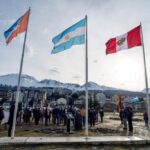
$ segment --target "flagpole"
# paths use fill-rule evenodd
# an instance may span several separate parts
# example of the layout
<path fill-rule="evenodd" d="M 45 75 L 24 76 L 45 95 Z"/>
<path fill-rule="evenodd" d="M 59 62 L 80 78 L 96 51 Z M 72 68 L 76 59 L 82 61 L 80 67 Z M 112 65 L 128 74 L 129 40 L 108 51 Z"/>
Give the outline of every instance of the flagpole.
<path fill-rule="evenodd" d="M 27 24 L 27 28 L 25 34 L 24 40 L 22 53 L 20 65 L 19 74 L 18 78 L 17 91 L 16 95 L 15 108 L 13 118 L 13 124 L 12 128 L 11 137 L 13 140 L 15 133 L 16 119 L 18 107 L 18 104 L 20 92 L 20 84 L 22 71 L 23 63 L 25 48 L 26 40 L 27 36 L 28 24 L 29 20 L 29 16 L 28 17 Z M 29 8 L 29 14 L 30 16 L 30 6 Z"/>
<path fill-rule="evenodd" d="M 143 54 L 144 68 L 145 79 L 146 91 L 146 92 L 147 106 L 148 104 L 147 108 L 148 107 L 147 109 L 148 113 L 148 128 L 150 131 L 150 107 L 149 109 L 150 105 L 149 98 L 148 85 L 148 81 L 147 72 L 146 65 L 145 52 L 144 44 L 143 35 L 142 27 L 142 23 L 140 23 L 141 29 L 141 34 L 142 44 Z"/>
<path fill-rule="evenodd" d="M 86 26 L 85 31 L 86 29 L 85 34 L 86 32 L 85 37 L 85 78 L 86 82 L 85 87 L 85 103 L 86 113 L 85 128 L 85 135 L 87 139 L 88 137 L 88 42 L 87 38 L 88 34 L 87 27 L 88 29 L 87 20 L 87 15 L 85 16 L 86 22 Z"/>

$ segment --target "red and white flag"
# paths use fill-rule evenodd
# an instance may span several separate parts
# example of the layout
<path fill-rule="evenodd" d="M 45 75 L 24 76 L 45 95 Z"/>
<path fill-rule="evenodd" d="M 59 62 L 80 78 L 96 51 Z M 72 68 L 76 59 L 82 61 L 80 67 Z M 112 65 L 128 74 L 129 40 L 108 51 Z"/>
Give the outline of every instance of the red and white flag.
<path fill-rule="evenodd" d="M 118 52 L 122 50 L 131 48 L 133 47 L 142 45 L 141 38 L 141 34 L 140 29 L 141 31 L 141 26 L 138 26 L 128 32 L 122 35 L 118 36 L 114 38 L 109 39 L 107 43 L 106 44 L 106 54 L 109 54 Z"/>
<path fill-rule="evenodd" d="M 123 97 L 119 96 L 118 105 L 119 113 L 121 111 L 122 107 L 122 98 Z"/>

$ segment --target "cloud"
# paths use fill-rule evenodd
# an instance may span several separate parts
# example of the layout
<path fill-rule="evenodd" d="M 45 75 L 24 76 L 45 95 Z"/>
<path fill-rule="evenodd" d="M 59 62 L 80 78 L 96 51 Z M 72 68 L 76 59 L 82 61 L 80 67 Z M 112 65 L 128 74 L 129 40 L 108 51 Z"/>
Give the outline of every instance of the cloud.
<path fill-rule="evenodd" d="M 14 19 L 4 20 L 6 19 L 1 19 L 0 22 L 1 22 L 5 25 L 9 27 L 8 28 L 12 26 L 13 24 L 13 22 L 14 24 L 16 20 Z"/>
<path fill-rule="evenodd" d="M 97 60 L 93 60 L 93 63 L 97 63 L 99 61 Z"/>
<path fill-rule="evenodd" d="M 49 35 L 49 29 L 47 28 L 45 28 L 42 32 L 43 35 Z"/>
<path fill-rule="evenodd" d="M 60 74 L 60 71 L 59 73 L 58 68 L 53 68 L 48 70 L 51 72 L 49 73 L 54 74 Z"/>
<path fill-rule="evenodd" d="M 12 25 L 27 9 L 29 5 L 32 7 L 29 23 L 28 34 L 25 53 L 33 59 L 27 58 L 27 63 L 31 67 L 26 67 L 26 72 L 32 72 L 34 76 L 40 79 L 51 76 L 57 80 L 61 80 L 63 82 L 72 82 L 82 84 L 84 81 L 84 46 L 74 46 L 69 50 L 63 52 L 56 55 L 51 55 L 50 52 L 53 46 L 52 38 L 85 16 L 83 15 L 88 14 L 88 28 L 89 30 L 88 35 L 89 63 L 89 79 L 95 82 L 105 85 L 110 85 L 114 87 L 121 87 L 120 83 L 127 83 L 123 86 L 128 89 L 134 90 L 143 89 L 144 85 L 143 70 L 143 61 L 141 56 L 142 54 L 140 48 L 135 48 L 130 51 L 123 51 L 114 55 L 105 56 L 105 43 L 110 38 L 124 33 L 128 31 L 133 27 L 138 25 L 140 20 L 142 21 L 144 34 L 147 60 L 147 68 L 150 68 L 150 54 L 148 50 L 150 46 L 149 45 L 150 34 L 149 30 L 150 22 L 150 16 L 149 9 L 150 1 L 143 0 L 139 0 L 135 3 L 130 0 L 122 1 L 106 0 L 78 0 L 74 1 L 62 0 L 63 1 L 58 0 L 52 1 L 48 0 L 32 2 L 13 0 L 14 1 L 7 0 L 3 0 L 0 6 L 0 33 L 2 33 Z M 9 60 L 17 60 L 13 62 L 13 70 L 18 70 L 17 65 L 18 61 L 16 56 L 12 50 L 13 49 L 17 50 L 19 47 L 21 50 L 24 39 L 24 33 L 17 36 L 17 40 L 15 40 L 7 47 L 5 43 L 0 45 L 3 51 L 0 51 L 1 58 L 0 65 L 7 69 L 0 71 L 4 74 L 7 73 L 11 70 Z M 3 36 L 1 36 L 0 42 L 5 42 Z M 64 17 L 61 15 L 65 12 L 67 12 Z M 18 39 L 19 37 L 23 39 L 20 42 Z M 8 58 L 8 51 L 10 54 Z"/>
<path fill-rule="evenodd" d="M 27 41 L 25 47 L 25 54 L 27 54 L 27 56 L 32 57 L 34 56 L 35 52 L 34 48 L 33 47 L 32 45 L 31 47 L 31 43 L 30 45 Z M 19 37 L 21 43 L 23 44 L 24 40 L 24 34 L 20 34 Z"/>
<path fill-rule="evenodd" d="M 115 70 L 114 69 L 113 74 L 118 74 L 119 72 L 119 70 Z"/>
<path fill-rule="evenodd" d="M 76 75 L 71 78 L 75 79 L 80 79 L 80 76 Z"/>
<path fill-rule="evenodd" d="M 104 74 L 99 75 L 102 77 L 103 77 L 106 75 Z"/>
<path fill-rule="evenodd" d="M 31 57 L 33 56 L 35 51 L 34 50 L 32 46 L 28 44 L 26 44 L 26 48 L 25 51 L 28 56 Z"/>

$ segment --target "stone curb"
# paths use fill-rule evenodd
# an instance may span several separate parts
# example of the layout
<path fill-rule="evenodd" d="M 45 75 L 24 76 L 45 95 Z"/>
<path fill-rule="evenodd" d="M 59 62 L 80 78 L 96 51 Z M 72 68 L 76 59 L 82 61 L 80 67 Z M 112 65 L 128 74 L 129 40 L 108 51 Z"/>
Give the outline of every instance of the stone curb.
<path fill-rule="evenodd" d="M 16 137 L 13 139 L 6 137 L 0 138 L 0 147 L 6 145 L 41 145 L 60 144 L 58 143 L 65 145 L 71 144 L 75 144 L 98 145 L 134 145 L 139 145 L 150 144 L 150 138 L 143 137 L 129 136 L 104 136 L 102 137 L 87 137 L 89 138 L 83 137 Z"/>

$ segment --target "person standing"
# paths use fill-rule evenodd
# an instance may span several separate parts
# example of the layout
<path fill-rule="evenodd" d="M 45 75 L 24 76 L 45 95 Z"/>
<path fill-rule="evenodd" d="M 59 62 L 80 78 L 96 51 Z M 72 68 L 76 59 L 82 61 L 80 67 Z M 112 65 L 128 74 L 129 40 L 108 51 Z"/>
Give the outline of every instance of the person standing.
<path fill-rule="evenodd" d="M 85 126 L 85 110 L 83 106 L 80 111 L 80 114 L 82 118 L 82 125 Z"/>
<path fill-rule="evenodd" d="M 127 118 L 128 122 L 129 132 L 133 132 L 133 127 L 132 123 L 133 113 L 132 109 L 129 105 L 129 107 L 127 107 Z"/>
<path fill-rule="evenodd" d="M 44 113 L 45 121 L 45 126 L 48 126 L 48 121 L 50 117 L 50 111 L 47 106 Z"/>
<path fill-rule="evenodd" d="M 120 94 L 118 101 L 118 107 L 119 115 L 121 123 L 121 126 L 123 124 L 122 115 L 123 112 L 122 107 L 123 107 L 122 104 L 122 96 Z"/>
<path fill-rule="evenodd" d="M 11 135 L 13 123 L 14 112 L 15 106 L 15 101 L 13 101 L 11 106 L 10 109 L 9 113 L 10 111 L 10 113 L 8 121 L 9 126 L 8 131 L 8 137 L 11 137 Z"/>
<path fill-rule="evenodd" d="M 122 117 L 123 129 L 126 130 L 127 130 L 127 109 L 125 108 L 123 108 L 122 113 Z"/>
<path fill-rule="evenodd" d="M 94 128 L 95 125 L 96 113 L 94 108 L 91 108 L 89 111 L 89 118 L 90 126 L 92 127 L 93 126 Z"/>
<path fill-rule="evenodd" d="M 103 123 L 103 121 L 104 113 L 103 108 L 101 108 L 99 114 L 100 112 L 101 123 Z"/>
<path fill-rule="evenodd" d="M 145 126 L 148 127 L 148 115 L 147 110 L 143 113 L 143 117 L 145 124 Z"/>
<path fill-rule="evenodd" d="M 0 125 L 4 117 L 4 113 L 3 108 L 0 104 Z"/>
<path fill-rule="evenodd" d="M 74 125 L 76 132 L 78 130 L 82 130 L 82 117 L 80 111 L 81 110 L 77 110 L 74 117 L 75 121 Z"/>
<path fill-rule="evenodd" d="M 36 107 L 36 108 L 34 112 L 35 125 L 39 125 L 40 118 L 41 116 L 41 112 L 39 107 Z"/>

